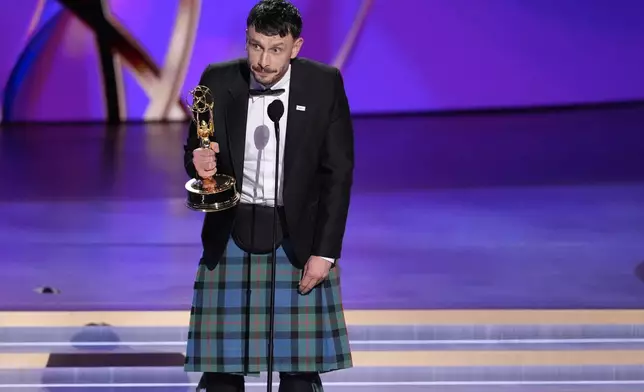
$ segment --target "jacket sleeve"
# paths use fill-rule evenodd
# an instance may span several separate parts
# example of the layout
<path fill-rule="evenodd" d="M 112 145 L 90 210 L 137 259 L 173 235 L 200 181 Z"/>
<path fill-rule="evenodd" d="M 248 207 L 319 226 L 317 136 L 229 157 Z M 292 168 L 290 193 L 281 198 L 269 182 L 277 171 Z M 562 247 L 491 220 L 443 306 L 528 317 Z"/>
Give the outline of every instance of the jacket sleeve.
<path fill-rule="evenodd" d="M 313 249 L 313 255 L 337 259 L 341 256 L 342 245 L 350 202 L 350 194 L 353 181 L 354 159 L 354 134 L 349 105 L 345 90 L 343 79 L 340 72 L 336 70 L 334 86 L 335 93 L 332 107 L 330 124 L 326 133 L 321 159 L 320 171 L 323 178 L 318 212 L 316 232 Z"/>

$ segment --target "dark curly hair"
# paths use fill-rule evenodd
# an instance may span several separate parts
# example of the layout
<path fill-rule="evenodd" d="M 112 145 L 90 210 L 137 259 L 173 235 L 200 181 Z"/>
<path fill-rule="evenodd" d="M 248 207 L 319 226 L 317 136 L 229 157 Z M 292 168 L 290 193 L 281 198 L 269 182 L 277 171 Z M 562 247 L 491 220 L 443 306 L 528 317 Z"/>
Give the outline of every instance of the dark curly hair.
<path fill-rule="evenodd" d="M 250 10 L 247 20 L 247 28 L 254 27 L 257 32 L 264 35 L 271 36 L 279 35 L 280 37 L 284 37 L 290 34 L 295 40 L 300 37 L 302 29 L 302 19 L 299 10 L 287 0 L 261 0 Z"/>

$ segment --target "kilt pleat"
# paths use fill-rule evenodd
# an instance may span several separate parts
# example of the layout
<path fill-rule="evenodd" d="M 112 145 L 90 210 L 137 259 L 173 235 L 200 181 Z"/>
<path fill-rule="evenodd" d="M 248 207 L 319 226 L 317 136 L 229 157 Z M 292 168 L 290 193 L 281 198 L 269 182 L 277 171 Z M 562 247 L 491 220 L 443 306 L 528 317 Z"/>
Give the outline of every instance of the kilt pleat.
<path fill-rule="evenodd" d="M 267 369 L 267 363 L 270 301 L 271 255 L 250 255 L 242 251 L 231 240 L 217 267 L 211 271 L 204 265 L 199 265 L 195 279 L 184 370 L 191 372 L 216 372 L 256 376 Z M 349 341 L 340 292 L 340 279 L 337 268 L 331 269 L 328 279 L 304 296 L 297 291 L 302 271 L 292 266 L 283 250 L 279 247 L 277 255 L 274 349 L 274 372 L 326 372 L 352 367 Z"/>

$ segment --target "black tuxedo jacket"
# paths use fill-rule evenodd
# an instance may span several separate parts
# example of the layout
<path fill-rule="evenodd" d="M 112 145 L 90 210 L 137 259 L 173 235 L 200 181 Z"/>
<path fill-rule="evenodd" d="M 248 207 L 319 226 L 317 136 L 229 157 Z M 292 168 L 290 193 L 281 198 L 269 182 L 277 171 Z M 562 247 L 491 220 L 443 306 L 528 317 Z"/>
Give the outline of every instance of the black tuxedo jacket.
<path fill-rule="evenodd" d="M 354 138 L 349 106 L 340 72 L 335 68 L 310 60 L 297 58 L 291 61 L 290 91 L 288 109 L 284 157 L 283 210 L 293 251 L 290 263 L 301 269 L 311 255 L 340 259 L 350 199 L 354 164 Z M 207 86 L 212 92 L 214 99 L 214 139 L 221 149 L 217 158 L 217 172 L 234 176 L 239 193 L 242 187 L 250 72 L 245 58 L 233 61 L 209 65 L 203 73 L 199 84 Z M 235 217 L 236 207 L 226 211 L 206 213 L 202 230 L 203 256 L 201 262 L 212 268 L 218 263 L 229 240 Z M 192 151 L 200 146 L 194 123 L 190 127 L 185 148 L 184 165 L 189 176 L 196 178 L 197 174 L 192 161 Z M 304 106 L 306 111 L 296 110 L 296 106 Z"/>

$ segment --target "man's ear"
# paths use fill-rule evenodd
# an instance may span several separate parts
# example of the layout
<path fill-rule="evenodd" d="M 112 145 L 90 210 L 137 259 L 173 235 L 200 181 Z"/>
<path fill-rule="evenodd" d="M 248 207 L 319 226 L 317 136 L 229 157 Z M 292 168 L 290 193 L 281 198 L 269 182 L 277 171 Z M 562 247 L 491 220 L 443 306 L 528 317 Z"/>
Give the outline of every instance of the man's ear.
<path fill-rule="evenodd" d="M 294 59 L 298 55 L 300 51 L 304 41 L 302 37 L 299 37 L 294 43 L 291 55 L 291 59 Z"/>

